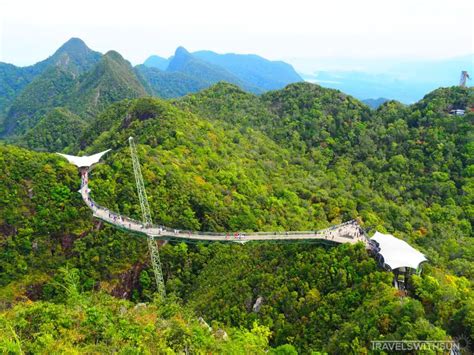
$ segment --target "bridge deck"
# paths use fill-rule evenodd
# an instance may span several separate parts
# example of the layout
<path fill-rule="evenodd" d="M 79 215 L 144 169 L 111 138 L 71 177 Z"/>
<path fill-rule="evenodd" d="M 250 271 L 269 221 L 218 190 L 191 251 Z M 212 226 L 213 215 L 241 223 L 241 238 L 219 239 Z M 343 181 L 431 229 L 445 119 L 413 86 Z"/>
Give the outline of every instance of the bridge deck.
<path fill-rule="evenodd" d="M 181 230 L 158 226 L 145 227 L 138 221 L 120 215 L 96 204 L 90 197 L 90 190 L 86 183 L 80 190 L 83 199 L 92 211 L 95 217 L 123 229 L 153 237 L 157 239 L 171 239 L 187 241 L 217 241 L 243 243 L 250 241 L 286 241 L 309 240 L 316 240 L 327 241 L 337 243 L 353 243 L 361 242 L 368 246 L 368 240 L 362 228 L 354 221 L 348 222 L 317 231 L 268 232 L 234 233 L 213 233 Z"/>

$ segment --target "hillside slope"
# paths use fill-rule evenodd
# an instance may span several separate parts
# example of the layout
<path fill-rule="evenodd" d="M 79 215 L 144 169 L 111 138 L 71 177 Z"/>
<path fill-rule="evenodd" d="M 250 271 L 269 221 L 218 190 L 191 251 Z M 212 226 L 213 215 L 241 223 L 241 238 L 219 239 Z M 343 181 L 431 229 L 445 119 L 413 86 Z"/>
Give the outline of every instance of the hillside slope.
<path fill-rule="evenodd" d="M 357 217 L 369 231 L 390 232 L 414 245 L 429 257 L 421 276 L 415 276 L 409 286 L 411 297 L 402 297 L 391 285 L 391 275 L 380 269 L 362 246 L 325 247 L 320 245 L 256 244 L 205 244 L 191 245 L 168 243 L 161 250 L 167 292 L 205 319 L 252 330 L 256 322 L 270 330 L 271 346 L 293 345 L 299 352 L 369 353 L 372 339 L 447 339 L 464 334 L 474 338 L 472 281 L 474 277 L 473 244 L 473 113 L 454 117 L 448 114 L 452 105 L 472 105 L 472 89 L 446 88 L 437 90 L 412 107 L 389 101 L 374 111 L 347 95 L 308 84 L 298 84 L 258 97 L 227 84 L 219 84 L 207 90 L 172 102 L 149 98 L 120 101 L 107 108 L 87 129 L 82 141 L 86 154 L 113 148 L 91 174 L 90 185 L 94 199 L 113 210 L 139 219 L 140 213 L 127 142 L 129 135 L 136 139 L 154 222 L 180 228 L 214 231 L 279 230 L 312 230 Z M 76 192 L 80 182 L 76 169 L 58 156 L 36 153 L 10 146 L 0 146 L 0 170 L 4 172 L 5 184 L 0 185 L 0 225 L 3 246 L 0 257 L 0 294 L 3 304 L 11 304 L 25 298 L 66 303 L 56 270 L 67 265 L 78 270 L 78 279 L 85 291 L 98 289 L 139 302 L 152 300 L 155 289 L 143 239 L 116 231 L 93 219 Z M 273 123 L 280 129 L 274 135 L 269 128 Z M 101 325 L 92 323 L 93 334 Z M 253 308 L 260 297 L 261 306 Z"/>
<path fill-rule="evenodd" d="M 14 101 L 9 109 L 8 113 L 4 122 L 4 128 L 3 135 L 7 136 L 23 134 L 29 129 L 35 126 L 41 117 L 54 107 L 65 106 L 68 99 L 69 94 L 73 92 L 76 86 L 76 82 L 74 74 L 65 68 L 57 66 L 53 66 L 35 78 L 21 93 Z"/>
<path fill-rule="evenodd" d="M 318 182 L 318 196 L 324 188 L 337 202 L 336 210 L 342 212 L 349 206 L 351 211 L 345 216 L 360 216 L 381 230 L 381 220 L 388 230 L 402 232 L 438 253 L 450 243 L 459 244 L 455 249 L 465 256 L 462 245 L 466 242 L 473 247 L 469 239 L 457 239 L 472 235 L 473 214 L 469 206 L 474 197 L 471 192 L 472 176 L 469 169 L 474 159 L 470 143 L 473 137 L 472 122 L 472 112 L 464 116 L 453 116 L 448 113 L 454 107 L 468 108 L 474 106 L 473 90 L 457 87 L 440 89 L 431 93 L 418 103 L 409 107 L 393 102 L 385 103 L 374 112 L 357 100 L 334 90 L 324 89 L 312 84 L 293 84 L 282 90 L 268 93 L 259 98 L 245 93 L 235 87 L 222 84 L 175 102 L 177 106 L 232 127 L 242 126 L 263 131 L 280 145 L 292 150 L 295 158 L 307 157 L 312 165 L 309 169 L 301 159 L 299 164 L 306 167 Z M 451 223 L 435 224 L 432 213 L 449 210 L 454 213 Z M 472 276 L 472 271 L 455 267 L 461 275 Z M 451 256 L 442 262 L 456 264 L 455 257 Z M 427 231 L 431 237 L 424 238 Z M 386 227 L 389 220 L 392 227 Z M 451 207 L 445 206 L 448 200 Z"/>
<path fill-rule="evenodd" d="M 138 70 L 142 72 L 144 79 L 150 81 L 151 86 L 155 86 L 155 92 L 158 96 L 166 98 L 177 97 L 196 92 L 220 81 L 234 84 L 247 91 L 254 93 L 260 93 L 270 90 L 280 89 L 289 84 L 303 80 L 289 64 L 279 61 L 271 61 L 256 55 L 220 54 L 210 51 L 201 51 L 190 53 L 182 47 L 178 47 L 174 56 L 167 59 L 157 56 L 150 56 L 141 66 L 137 66 Z"/>
<path fill-rule="evenodd" d="M 259 129 L 280 143 L 298 146 L 302 143 L 307 147 L 332 144 L 331 148 L 336 151 L 342 150 L 354 137 L 348 137 L 356 124 L 369 120 L 372 115 L 369 108 L 356 99 L 339 91 L 325 88 L 309 83 L 298 83 L 289 85 L 281 90 L 267 92 L 259 97 L 244 92 L 235 86 L 222 83 L 194 95 L 189 95 L 177 101 L 177 105 L 207 117 L 230 123 Z"/>
<path fill-rule="evenodd" d="M 157 57 L 158 62 L 154 63 L 152 59 L 148 60 L 141 66 L 136 67 L 144 79 L 151 87 L 156 95 L 166 98 L 178 97 L 201 90 L 221 81 L 234 84 L 247 91 L 255 93 L 260 93 L 265 91 L 265 86 L 254 84 L 260 81 L 256 76 L 257 67 L 252 75 L 247 75 L 250 79 L 246 78 L 242 73 L 234 73 L 226 68 L 217 64 L 204 60 L 197 56 L 190 53 L 183 47 L 178 47 L 174 55 L 164 62 L 163 58 Z"/>
<path fill-rule="evenodd" d="M 93 68 L 82 77 L 75 91 L 71 96 L 69 105 L 78 113 L 82 113 L 87 117 L 93 117 L 111 103 L 122 100 L 126 98 L 135 98 L 148 95 L 146 91 L 136 76 L 131 65 L 117 52 L 109 50 Z"/>
<path fill-rule="evenodd" d="M 54 66 L 67 67 L 73 73 L 77 75 L 89 70 L 99 59 L 101 54 L 90 49 L 86 45 L 83 41 L 77 38 L 72 38 L 65 43 L 50 57 L 31 66 L 25 67 L 17 67 L 13 65 L 5 63 L 0 63 L 0 125 L 2 120 L 1 118 L 5 116 L 12 102 L 33 79 L 45 71 L 45 70 Z"/>
<path fill-rule="evenodd" d="M 254 54 L 244 55 L 230 53 L 228 54 L 219 54 L 209 51 L 192 52 L 194 56 L 213 64 L 221 66 L 242 80 L 262 89 L 266 91 L 280 89 L 289 84 L 301 81 L 303 80 L 297 73 L 291 65 L 281 61 L 271 61 Z"/>
<path fill-rule="evenodd" d="M 38 124 L 42 117 L 57 107 L 65 107 L 88 123 L 99 112 L 111 103 L 127 98 L 134 98 L 147 95 L 146 91 L 136 76 L 131 65 L 116 52 L 111 51 L 107 53 L 89 70 L 78 76 L 76 72 L 76 64 L 55 65 L 47 69 L 30 83 L 15 100 L 10 108 L 4 124 L 4 135 L 9 136 L 21 136 Z"/>
<path fill-rule="evenodd" d="M 66 147 L 77 140 L 77 136 L 83 132 L 87 125 L 82 119 L 65 108 L 58 107 L 53 109 L 40 119 L 40 121 L 31 129 L 26 132 L 19 143 L 31 149 L 39 151 L 57 152 L 61 151 Z"/>
<path fill-rule="evenodd" d="M 194 93 L 208 87 L 210 83 L 193 76 L 184 73 L 163 71 L 157 68 L 151 67 L 147 67 L 144 65 L 135 66 L 135 70 L 143 85 L 148 86 L 153 95 L 163 98 L 171 98 L 180 97 L 190 93 Z"/>
<path fill-rule="evenodd" d="M 147 58 L 143 64 L 145 66 L 149 68 L 156 68 L 163 71 L 168 67 L 169 63 L 169 59 L 164 58 L 156 55 L 153 55 L 148 58 Z"/>

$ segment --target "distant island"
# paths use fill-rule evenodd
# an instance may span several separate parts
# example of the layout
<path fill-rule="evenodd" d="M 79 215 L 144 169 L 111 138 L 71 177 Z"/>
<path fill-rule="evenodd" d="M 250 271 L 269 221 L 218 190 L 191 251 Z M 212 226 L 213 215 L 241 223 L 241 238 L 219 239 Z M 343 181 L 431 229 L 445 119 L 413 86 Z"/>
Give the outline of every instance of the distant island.
<path fill-rule="evenodd" d="M 383 98 L 378 98 L 376 99 L 365 99 L 361 101 L 373 109 L 375 109 L 379 107 L 379 106 L 388 101 L 389 101 L 389 99 Z"/>

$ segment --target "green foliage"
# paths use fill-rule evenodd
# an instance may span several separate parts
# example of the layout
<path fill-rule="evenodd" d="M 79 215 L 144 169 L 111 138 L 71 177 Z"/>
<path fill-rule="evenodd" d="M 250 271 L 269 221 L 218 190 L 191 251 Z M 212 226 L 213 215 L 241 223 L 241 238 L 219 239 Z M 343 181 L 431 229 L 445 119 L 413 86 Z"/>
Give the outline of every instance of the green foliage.
<path fill-rule="evenodd" d="M 34 128 L 30 129 L 19 142 L 24 144 L 29 148 L 36 150 L 43 150 L 51 152 L 57 152 L 61 151 L 66 147 L 77 141 L 78 136 L 80 136 L 86 127 L 86 123 L 81 118 L 64 108 L 55 108 L 43 117 Z"/>
<path fill-rule="evenodd" d="M 106 205 L 137 217 L 138 205 L 129 201 L 136 201 L 134 182 L 129 178 L 131 171 L 128 148 L 124 143 L 131 134 L 138 138 L 140 143 L 145 143 L 141 149 L 143 171 L 148 182 L 156 186 L 149 193 L 155 221 L 181 228 L 194 228 L 206 230 L 265 230 L 280 229 L 287 224 L 292 229 L 310 230 L 328 224 L 324 212 L 310 206 L 300 195 L 310 196 L 313 192 L 303 187 L 316 188 L 309 181 L 313 179 L 300 167 L 292 162 L 292 155 L 258 132 L 241 132 L 236 129 L 228 129 L 177 109 L 165 102 L 154 99 L 142 99 L 120 113 L 113 111 L 121 118 L 112 127 L 97 138 L 91 150 L 95 150 L 117 144 L 113 154 L 106 158 L 118 162 L 113 166 L 99 166 L 96 170 L 91 185 L 98 203 Z M 110 184 L 113 179 L 121 180 L 121 184 Z M 113 200 L 117 194 L 123 197 L 122 201 Z M 293 185 L 298 184 L 298 193 L 294 193 Z M 162 181 L 161 176 L 169 177 Z M 314 218 L 318 213 L 321 218 Z"/>
<path fill-rule="evenodd" d="M 72 93 L 71 106 L 75 112 L 81 113 L 89 118 L 95 118 L 96 114 L 100 112 L 113 102 L 128 98 L 135 98 L 148 95 L 134 73 L 130 63 L 125 60 L 118 52 L 110 51 L 106 53 L 92 70 L 86 73 L 81 79 L 77 87 L 77 92 Z"/>
<path fill-rule="evenodd" d="M 34 79 L 48 69 L 54 66 L 65 68 L 75 74 L 79 74 L 88 70 L 99 60 L 100 54 L 89 49 L 82 40 L 76 38 L 72 38 L 59 48 L 53 55 L 46 59 L 31 66 L 25 67 L 17 67 L 13 65 L 4 63 L 0 63 L 0 124 L 2 123 L 2 119 L 7 113 L 10 106 L 15 99 L 23 90 Z"/>
<path fill-rule="evenodd" d="M 139 240 L 126 241 L 126 235 L 108 228 L 97 229 L 98 225 L 91 218 L 78 193 L 78 177 L 76 168 L 67 164 L 59 155 L 40 154 L 11 146 L 0 146 L 0 169 L 2 173 L 2 184 L 0 184 L 0 228 L 2 245 L 0 263 L 0 288 L 16 281 L 21 284 L 13 286 L 13 297 L 5 296 L 0 301 L 7 304 L 17 297 L 28 294 L 30 298 L 37 299 L 43 297 L 43 291 L 53 297 L 55 293 L 48 284 L 55 282 L 53 278 L 56 270 L 69 262 L 80 269 L 81 281 L 86 286 L 92 280 L 91 288 L 100 280 L 117 278 L 124 269 L 146 257 L 142 252 L 145 248 Z M 31 274 L 37 275 L 31 279 L 26 279 L 22 286 L 21 279 Z"/>
<path fill-rule="evenodd" d="M 178 72 L 169 72 L 161 70 L 157 68 L 150 68 L 143 65 L 140 65 L 134 68 L 145 87 L 148 86 L 154 95 L 164 98 L 173 98 L 183 96 L 189 93 L 193 93 L 208 87 L 210 85 L 208 82 L 184 73 Z"/>
<path fill-rule="evenodd" d="M 243 325 L 250 328 L 256 320 L 272 330 L 271 344 L 275 346 L 288 343 L 305 353 L 316 350 L 332 353 L 366 353 L 370 350 L 372 340 L 391 339 L 417 339 L 438 340 L 447 338 L 445 331 L 430 323 L 420 302 L 409 298 L 401 299 L 391 284 L 391 275 L 378 270 L 374 260 L 367 255 L 362 245 L 325 249 L 317 246 L 288 244 L 278 245 L 269 243 L 243 247 L 222 245 L 218 246 L 200 247 L 198 253 L 211 256 L 197 278 L 189 279 L 185 275 L 201 265 L 188 262 L 197 258 L 190 252 L 173 259 L 168 285 L 185 298 L 196 312 L 206 318 L 216 319 L 228 325 Z M 257 298 L 263 299 L 258 310 L 254 308 Z M 166 246 L 162 254 L 165 260 L 169 258 Z M 193 290 L 188 295 L 187 286 Z"/>
<path fill-rule="evenodd" d="M 219 352 L 258 352 L 269 344 L 279 353 L 305 352 L 368 353 L 372 339 L 414 339 L 439 340 L 464 334 L 472 338 L 474 258 L 473 229 L 474 176 L 473 113 L 451 117 L 448 110 L 457 105 L 472 105 L 472 89 L 451 88 L 436 91 L 417 104 L 408 107 L 389 101 L 373 111 L 349 96 L 308 84 L 296 84 L 258 98 L 228 84 L 221 84 L 174 102 L 148 98 L 122 101 L 106 108 L 88 127 L 73 150 L 93 153 L 106 148 L 113 149 L 92 172 L 90 186 L 96 202 L 136 219 L 140 214 L 127 143 L 129 135 L 136 138 L 154 221 L 171 227 L 215 231 L 280 230 L 314 230 L 357 217 L 368 230 L 388 231 L 418 247 L 430 261 L 421 277 L 414 277 L 410 286 L 413 297 L 401 297 L 391 286 L 391 275 L 378 269 L 362 246 L 341 246 L 337 248 L 292 244 L 203 245 L 167 244 L 161 251 L 168 294 L 190 308 L 195 315 L 211 321 L 213 330 L 224 324 L 233 345 L 218 346 L 223 332 L 209 336 L 173 315 L 185 311 L 181 303 L 155 304 L 166 320 L 147 330 L 144 323 L 126 318 L 122 331 L 119 313 L 110 313 L 100 300 L 94 307 L 81 300 L 81 291 L 98 298 L 97 289 L 135 301 L 152 302 L 155 290 L 144 241 L 93 221 L 77 192 L 80 183 L 75 169 L 58 156 L 36 153 L 11 146 L 0 146 L 0 231 L 2 235 L 0 257 L 0 295 L 3 307 L 30 307 L 54 320 L 32 317 L 31 328 L 23 332 L 23 312 L 4 311 L 4 348 L 35 352 L 62 346 L 61 339 L 80 339 L 64 343 L 68 350 L 99 352 L 109 346 L 126 351 L 128 346 L 146 347 L 149 341 L 177 351 L 208 349 Z M 76 328 L 79 335 L 58 336 L 52 323 L 64 328 L 64 335 Z M 259 310 L 253 310 L 258 297 L 264 299 Z M 32 304 L 17 302 L 25 299 L 42 300 Z M 30 338 L 31 332 L 40 332 L 43 337 Z M 138 334 L 138 338 L 124 338 L 127 333 Z M 123 302 L 109 299 L 106 304 Z"/>
<path fill-rule="evenodd" d="M 79 75 L 75 66 L 71 67 L 68 60 L 65 65 L 57 65 L 49 67 L 32 81 L 18 96 L 12 104 L 9 110 L 4 123 L 6 135 L 20 135 L 37 126 L 43 117 L 58 107 L 63 107 L 82 118 L 83 122 L 89 122 L 100 112 L 113 102 L 128 98 L 135 98 L 148 95 L 146 91 L 134 73 L 131 65 L 116 52 L 111 51 L 106 54 L 89 70 Z M 45 130 L 45 124 L 40 124 L 39 130 Z M 45 134 L 53 135 L 54 131 Z M 64 144 L 61 148 L 68 146 Z"/>
<path fill-rule="evenodd" d="M 32 125 L 53 106 L 62 106 L 65 102 L 72 80 L 81 74 L 91 69 L 98 61 L 102 54 L 90 50 L 81 39 L 71 38 L 50 57 L 29 67 L 18 67 L 0 62 L 0 127 L 3 128 L 0 133 L 10 135 L 15 132 L 24 131 Z M 2 117 L 7 119 L 3 122 Z"/>
<path fill-rule="evenodd" d="M 33 68 L 19 68 L 13 65 L 5 63 L 0 63 L 0 123 L 6 114 L 11 103 L 14 99 L 33 79 L 37 73 Z"/>
<path fill-rule="evenodd" d="M 81 302 L 68 306 L 46 302 L 24 303 L 16 305 L 13 309 L 0 313 L 0 352 L 5 353 L 32 353 L 36 354 L 57 353 L 110 353 L 131 354 L 182 353 L 218 353 L 263 354 L 268 348 L 269 329 L 256 325 L 250 331 L 233 329 L 228 329 L 228 335 L 224 329 L 212 329 L 196 320 L 191 313 L 170 301 L 167 305 L 153 304 L 134 305 L 127 301 L 121 301 L 101 293 L 92 295 L 86 294 L 79 295 Z"/>
<path fill-rule="evenodd" d="M 75 83 L 75 74 L 71 72 L 66 68 L 58 66 L 52 66 L 44 71 L 41 75 L 37 76 L 18 96 L 12 104 L 9 110 L 4 123 L 5 129 L 5 134 L 10 135 L 17 133 L 24 133 L 30 128 L 34 127 L 41 117 L 50 111 L 53 107 L 63 106 L 68 99 L 68 94 L 73 91 Z"/>
<path fill-rule="evenodd" d="M 444 274 L 440 269 L 430 268 L 429 273 L 423 277 L 414 276 L 413 281 L 414 290 L 416 294 L 424 304 L 426 308 L 430 310 L 430 317 L 433 322 L 455 334 L 462 335 L 474 340 L 474 300 L 472 288 L 472 279 L 469 280 L 464 277 L 458 277 Z"/>
<path fill-rule="evenodd" d="M 289 86 L 284 90 L 268 93 L 259 98 L 245 93 L 233 86 L 222 84 L 178 101 L 178 106 L 229 127 L 244 126 L 246 131 L 258 129 L 292 153 L 292 165 L 298 164 L 314 178 L 311 184 L 303 184 L 304 188 L 310 190 L 313 183 L 316 187 L 311 195 L 297 194 L 325 206 L 327 217 L 342 215 L 343 219 L 359 216 L 370 226 L 401 234 L 431 250 L 429 254 L 440 256 L 442 265 L 449 264 L 461 255 L 469 255 L 474 247 L 468 236 L 472 235 L 472 175 L 470 171 L 474 155 L 473 145 L 472 112 L 460 117 L 447 114 L 452 107 L 473 107 L 473 89 L 459 88 L 441 89 L 432 93 L 416 105 L 406 107 L 395 102 L 387 102 L 375 112 L 370 111 L 356 100 L 335 90 L 328 90 L 311 84 L 303 83 Z M 451 254 L 442 248 L 453 248 L 459 251 Z"/>

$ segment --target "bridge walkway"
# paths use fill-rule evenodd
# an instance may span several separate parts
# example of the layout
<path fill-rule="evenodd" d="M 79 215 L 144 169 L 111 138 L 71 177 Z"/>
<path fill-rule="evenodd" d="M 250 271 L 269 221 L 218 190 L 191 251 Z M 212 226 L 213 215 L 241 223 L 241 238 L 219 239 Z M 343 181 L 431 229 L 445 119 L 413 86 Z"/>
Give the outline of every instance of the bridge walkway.
<path fill-rule="evenodd" d="M 368 247 L 368 239 L 363 230 L 356 221 L 350 221 L 321 230 L 317 231 L 263 232 L 251 232 L 219 233 L 192 231 L 175 229 L 161 226 L 145 226 L 139 221 L 121 215 L 97 204 L 90 198 L 90 191 L 87 182 L 81 186 L 80 192 L 83 199 L 88 206 L 93 212 L 94 216 L 108 223 L 123 229 L 133 232 L 153 237 L 156 239 L 170 239 L 188 241 L 215 241 L 244 243 L 250 241 L 285 241 L 318 240 L 336 243 L 349 243 L 354 244 L 360 241 Z"/>

